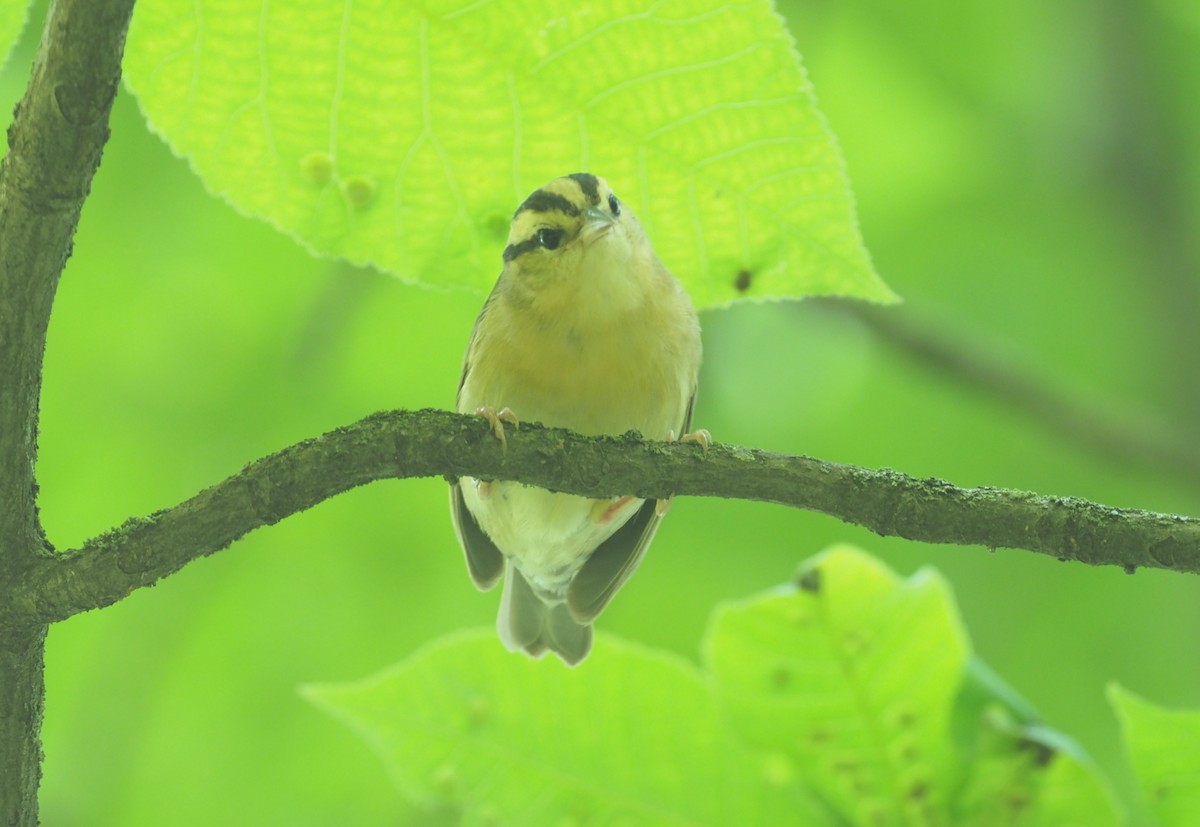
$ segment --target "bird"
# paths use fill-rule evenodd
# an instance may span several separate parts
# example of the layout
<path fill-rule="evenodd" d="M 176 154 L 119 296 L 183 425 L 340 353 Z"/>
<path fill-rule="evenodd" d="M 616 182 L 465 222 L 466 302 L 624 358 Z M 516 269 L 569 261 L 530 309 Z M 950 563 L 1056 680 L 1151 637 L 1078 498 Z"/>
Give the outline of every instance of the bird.
<path fill-rule="evenodd" d="M 711 439 L 707 431 L 690 432 L 702 353 L 699 318 L 683 286 L 658 258 L 640 222 L 605 179 L 584 171 L 554 179 L 528 195 L 513 214 L 500 274 L 475 323 L 464 358 L 455 410 L 485 417 L 506 449 L 506 428 L 532 421 L 589 435 L 622 435 L 634 429 L 647 438 L 696 442 L 706 450 Z M 593 622 L 641 562 L 669 503 L 626 496 L 597 499 L 551 491 L 519 483 L 461 477 L 450 484 L 451 517 L 474 584 L 487 591 L 505 577 L 496 630 L 507 649 L 539 658 L 551 651 L 570 667 L 581 663 L 592 649 Z"/>

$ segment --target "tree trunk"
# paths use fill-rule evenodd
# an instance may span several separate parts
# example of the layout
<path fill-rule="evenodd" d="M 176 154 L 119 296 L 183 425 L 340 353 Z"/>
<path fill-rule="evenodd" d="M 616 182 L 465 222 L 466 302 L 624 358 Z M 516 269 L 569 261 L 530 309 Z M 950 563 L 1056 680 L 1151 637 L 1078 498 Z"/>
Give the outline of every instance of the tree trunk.
<path fill-rule="evenodd" d="M 44 684 L 44 648 L 47 626 L 0 629 L 0 823 L 9 827 L 33 827 L 38 824 L 38 787 L 42 754 L 39 735 L 43 712 Z"/>

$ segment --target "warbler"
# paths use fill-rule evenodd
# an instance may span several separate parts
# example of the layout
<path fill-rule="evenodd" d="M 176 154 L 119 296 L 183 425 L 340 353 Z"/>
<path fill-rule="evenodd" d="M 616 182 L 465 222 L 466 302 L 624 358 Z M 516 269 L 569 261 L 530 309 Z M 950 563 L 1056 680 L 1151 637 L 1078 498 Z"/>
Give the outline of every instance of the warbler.
<path fill-rule="evenodd" d="M 603 178 L 580 172 L 553 180 L 529 195 L 514 213 L 499 277 L 476 322 L 466 351 L 455 410 L 485 416 L 506 446 L 504 422 L 534 421 L 591 435 L 619 435 L 635 429 L 651 439 L 686 439 L 708 447 L 707 431 L 689 434 L 702 351 L 698 317 L 682 286 L 657 257 L 640 223 Z M 453 522 L 473 581 L 482 590 L 492 589 L 507 569 L 497 625 L 500 638 L 509 649 L 540 658 L 548 649 L 572 666 L 585 659 L 592 645 L 592 623 L 640 563 L 665 511 L 666 501 L 647 501 L 630 496 L 591 499 L 510 482 L 461 478 L 450 487 Z"/>

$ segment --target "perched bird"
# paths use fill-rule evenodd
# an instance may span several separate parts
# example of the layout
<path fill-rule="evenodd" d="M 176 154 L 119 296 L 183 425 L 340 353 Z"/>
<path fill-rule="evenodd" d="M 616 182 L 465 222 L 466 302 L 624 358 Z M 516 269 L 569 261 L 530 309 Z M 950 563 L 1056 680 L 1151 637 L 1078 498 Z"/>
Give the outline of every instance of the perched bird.
<path fill-rule="evenodd" d="M 652 439 L 687 439 L 708 447 L 707 431 L 688 435 L 702 354 L 697 314 L 681 285 L 658 259 L 638 220 L 601 177 L 581 172 L 554 180 L 531 194 L 514 212 L 501 274 L 475 324 L 465 357 L 455 409 L 487 417 L 505 445 L 505 421 L 516 428 L 519 419 L 596 435 L 637 431 Z M 539 658 L 549 649 L 570 665 L 578 664 L 590 651 L 593 621 L 640 563 L 665 511 L 666 501 L 647 501 L 629 496 L 596 500 L 503 481 L 483 481 L 465 476 L 450 486 L 452 518 L 472 579 L 481 590 L 491 589 L 507 570 L 497 627 L 505 646 Z"/>

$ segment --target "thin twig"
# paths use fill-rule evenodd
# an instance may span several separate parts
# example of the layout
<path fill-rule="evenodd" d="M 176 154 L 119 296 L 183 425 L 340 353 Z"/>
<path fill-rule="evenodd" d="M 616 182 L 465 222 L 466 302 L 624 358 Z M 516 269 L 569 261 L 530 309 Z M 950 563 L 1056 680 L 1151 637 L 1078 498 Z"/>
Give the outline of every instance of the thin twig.
<path fill-rule="evenodd" d="M 934 327 L 893 308 L 882 309 L 857 303 L 845 310 L 866 322 L 874 333 L 916 361 L 964 385 L 986 394 L 1001 404 L 1021 412 L 1056 435 L 1114 461 L 1170 477 L 1194 490 L 1200 490 L 1200 449 L 1195 442 L 1144 415 L 1136 416 L 1084 404 L 1062 389 L 1039 378 L 1020 365 L 1002 358 L 969 337 L 942 334 Z"/>

